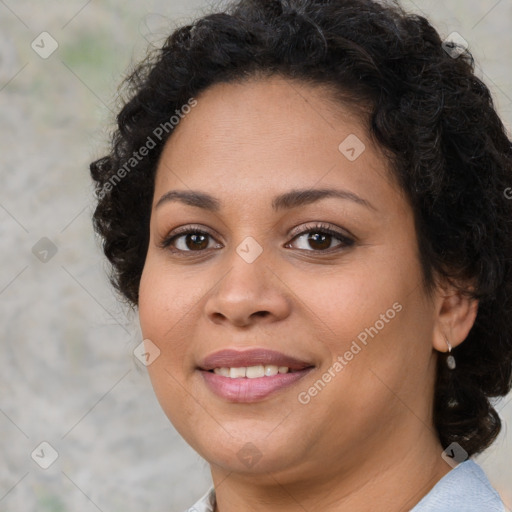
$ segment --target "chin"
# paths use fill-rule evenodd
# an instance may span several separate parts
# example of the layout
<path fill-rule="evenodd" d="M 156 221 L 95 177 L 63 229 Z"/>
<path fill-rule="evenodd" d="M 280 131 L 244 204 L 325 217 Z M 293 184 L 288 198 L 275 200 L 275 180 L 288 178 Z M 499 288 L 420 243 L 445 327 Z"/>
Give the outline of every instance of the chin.
<path fill-rule="evenodd" d="M 236 431 L 244 434 L 233 434 L 231 429 L 224 423 L 222 428 L 218 423 L 214 429 L 210 425 L 206 428 L 190 430 L 190 425 L 185 426 L 179 432 L 196 452 L 211 464 L 218 466 L 227 471 L 239 473 L 262 474 L 284 470 L 292 464 L 298 455 L 297 448 L 301 443 L 294 442 L 292 437 L 288 436 L 284 440 L 277 436 L 272 439 L 272 431 L 279 422 L 273 422 L 273 427 L 265 425 L 265 428 L 251 428 L 242 420 L 236 426 Z"/>

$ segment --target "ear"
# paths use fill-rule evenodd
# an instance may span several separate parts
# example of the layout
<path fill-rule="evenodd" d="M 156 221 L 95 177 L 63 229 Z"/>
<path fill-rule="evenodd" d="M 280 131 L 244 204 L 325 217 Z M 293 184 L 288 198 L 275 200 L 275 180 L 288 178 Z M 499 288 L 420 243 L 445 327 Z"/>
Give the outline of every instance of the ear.
<path fill-rule="evenodd" d="M 435 325 L 433 335 L 433 347 L 440 352 L 448 352 L 448 346 L 446 341 L 447 339 L 453 348 L 459 345 L 465 340 L 474 324 L 477 315 L 478 307 L 478 300 L 470 297 L 460 291 L 453 285 L 438 287 L 435 297 Z"/>

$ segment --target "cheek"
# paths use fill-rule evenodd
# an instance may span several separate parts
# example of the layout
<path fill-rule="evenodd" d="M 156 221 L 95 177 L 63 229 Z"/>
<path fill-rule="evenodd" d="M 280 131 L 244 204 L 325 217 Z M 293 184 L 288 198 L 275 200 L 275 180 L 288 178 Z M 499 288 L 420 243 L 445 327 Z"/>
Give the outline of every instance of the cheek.
<path fill-rule="evenodd" d="M 192 413 L 182 381 L 182 369 L 186 360 L 186 344 L 179 342 L 186 328 L 187 312 L 190 308 L 188 302 L 188 295 L 185 288 L 179 285 L 179 278 L 166 271 L 149 254 L 140 280 L 138 313 L 143 338 L 148 339 L 157 346 L 160 351 L 159 355 L 151 364 L 146 367 L 156 396 L 162 408 L 172 423 L 176 425 L 188 424 L 188 418 Z M 171 405 L 176 403 L 180 403 L 179 409 Z"/>
<path fill-rule="evenodd" d="M 140 326 L 144 339 L 150 339 L 160 347 L 161 333 L 167 323 L 170 328 L 173 319 L 168 317 L 173 313 L 168 311 L 169 299 L 166 290 L 169 288 L 165 286 L 166 276 L 163 274 L 159 280 L 158 275 L 158 271 L 149 258 L 146 262 L 141 278 L 139 290 L 139 302 L 138 309 Z"/>
<path fill-rule="evenodd" d="M 184 362 L 186 344 L 180 341 L 186 328 L 187 318 L 187 312 L 190 308 L 188 298 L 185 292 L 185 287 L 180 286 L 178 279 L 163 268 L 149 254 L 141 278 L 139 290 L 139 304 L 138 308 L 139 320 L 143 338 L 149 340 L 157 346 L 160 351 L 159 356 L 147 369 L 157 395 L 162 386 L 169 389 L 175 387 L 173 377 L 178 377 L 180 368 Z"/>
<path fill-rule="evenodd" d="M 331 400 L 343 407 L 339 400 L 351 402 L 351 406 L 358 410 L 358 402 L 373 403 L 389 397 L 388 384 L 391 389 L 397 389 L 407 382 L 413 390 L 419 380 L 425 381 L 431 347 L 432 312 L 422 289 L 421 269 L 415 253 L 415 247 L 409 243 L 401 247 L 397 244 L 387 251 L 381 246 L 368 249 L 366 256 L 347 262 L 345 269 L 338 269 L 330 275 L 303 277 L 300 281 L 295 278 L 297 294 L 307 306 L 308 316 L 316 322 L 318 329 L 315 343 L 320 343 L 330 356 L 324 363 L 322 370 L 329 387 L 334 394 L 328 398 L 326 393 L 324 404 Z"/>
<path fill-rule="evenodd" d="M 282 280 L 288 283 L 294 283 L 291 287 L 299 299 L 296 303 L 299 308 L 304 305 L 303 314 L 313 320 L 321 330 L 322 341 L 329 346 L 333 354 L 342 354 L 350 348 L 351 341 L 358 339 L 363 343 L 371 336 L 368 331 L 372 333 L 389 331 L 389 325 L 395 322 L 412 288 L 410 284 L 416 280 L 416 267 L 405 262 L 398 266 L 381 256 L 371 263 L 370 258 L 361 258 L 357 261 L 348 261 L 346 266 L 321 273 L 317 270 L 309 275 L 301 274 L 299 279 L 292 272 Z"/>
<path fill-rule="evenodd" d="M 159 284 L 153 280 L 148 262 L 147 260 L 141 277 L 139 288 L 139 297 L 138 310 L 139 320 L 142 332 L 144 338 L 152 338 L 151 333 L 154 329 L 155 323 L 158 319 L 158 315 L 155 315 L 156 309 L 161 308 L 161 300 L 158 299 L 158 289 L 155 285 Z"/>
<path fill-rule="evenodd" d="M 190 322 L 189 317 L 197 314 L 201 299 L 205 292 L 200 282 L 193 282 L 182 272 L 166 265 L 150 252 L 146 261 L 140 281 L 139 294 L 139 318 L 143 336 L 162 343 L 176 340 L 180 338 L 180 331 Z"/>

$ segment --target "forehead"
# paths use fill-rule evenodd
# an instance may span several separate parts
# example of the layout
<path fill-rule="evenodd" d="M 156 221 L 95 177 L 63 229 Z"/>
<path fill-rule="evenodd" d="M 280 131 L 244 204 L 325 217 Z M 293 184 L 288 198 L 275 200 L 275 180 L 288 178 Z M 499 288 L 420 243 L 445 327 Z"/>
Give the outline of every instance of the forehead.
<path fill-rule="evenodd" d="M 363 119 L 351 109 L 335 101 L 327 88 L 307 85 L 279 77 L 263 79 L 232 83 L 221 83 L 210 87 L 197 96 L 197 105 L 181 119 L 165 146 L 158 166 L 155 192 L 164 192 L 169 188 L 202 189 L 216 195 L 249 194 L 253 197 L 276 191 L 324 186 L 342 186 L 350 190 L 364 188 L 367 193 L 382 194 L 382 186 L 394 188 L 389 181 L 389 164 L 368 133 Z"/>

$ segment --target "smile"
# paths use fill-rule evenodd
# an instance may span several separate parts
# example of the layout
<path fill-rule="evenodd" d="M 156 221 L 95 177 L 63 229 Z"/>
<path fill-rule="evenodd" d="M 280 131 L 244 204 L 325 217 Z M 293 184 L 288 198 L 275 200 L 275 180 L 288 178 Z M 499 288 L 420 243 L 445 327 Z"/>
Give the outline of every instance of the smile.
<path fill-rule="evenodd" d="M 297 370 L 292 372 L 280 373 L 271 376 L 253 377 L 247 377 L 239 376 L 237 377 L 225 376 L 209 371 L 201 371 L 204 381 L 209 389 L 216 395 L 230 402 L 254 402 L 262 400 L 279 391 L 292 385 L 302 378 L 314 368 L 310 367 L 302 370 Z M 241 368 L 231 368 L 230 371 L 234 370 L 237 371 Z"/>
<path fill-rule="evenodd" d="M 255 349 L 242 351 L 227 349 L 215 353 L 205 358 L 198 368 L 208 389 L 217 396 L 230 402 L 245 403 L 260 401 L 279 391 L 292 385 L 302 378 L 314 368 L 313 364 L 277 352 L 264 349 Z"/>

